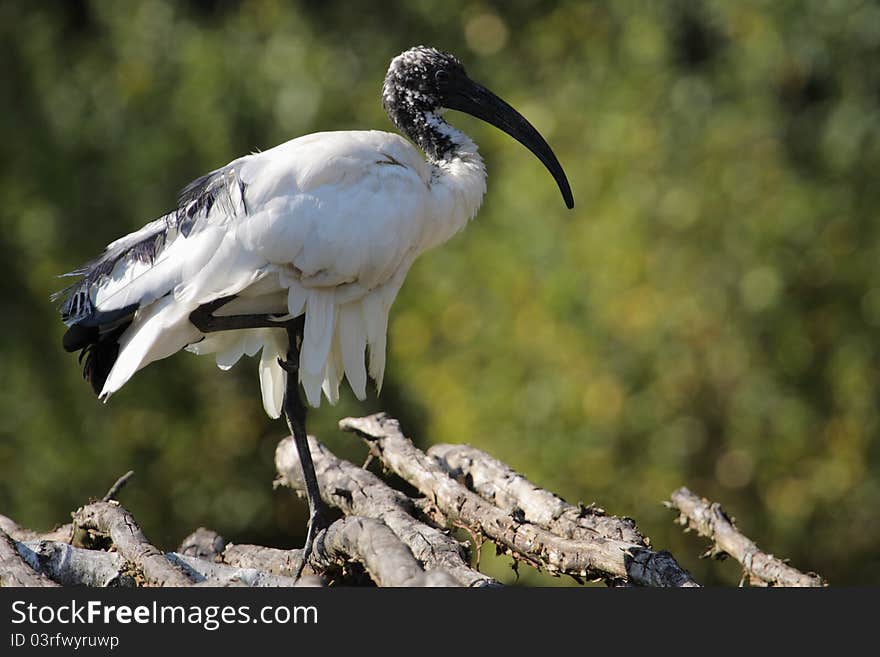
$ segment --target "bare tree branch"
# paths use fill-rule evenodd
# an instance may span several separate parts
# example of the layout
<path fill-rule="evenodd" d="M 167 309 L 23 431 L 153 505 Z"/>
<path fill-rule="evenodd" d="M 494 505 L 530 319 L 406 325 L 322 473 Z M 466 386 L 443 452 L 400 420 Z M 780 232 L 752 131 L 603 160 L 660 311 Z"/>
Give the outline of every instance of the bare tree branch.
<path fill-rule="evenodd" d="M 486 535 L 514 556 L 552 572 L 584 577 L 591 577 L 627 579 L 637 584 L 651 586 L 697 586 L 693 580 L 667 552 L 656 553 L 640 544 L 599 536 L 593 536 L 590 540 L 563 538 L 514 514 L 510 514 L 491 504 L 450 477 L 437 461 L 420 451 L 403 435 L 397 422 L 383 413 L 363 418 L 347 418 L 340 422 L 340 429 L 356 433 L 365 439 L 371 450 L 386 466 L 418 489 L 446 521 L 462 525 L 474 532 Z"/>
<path fill-rule="evenodd" d="M 41 533 L 20 527 L 15 521 L 3 515 L 0 515 L 0 530 L 4 531 L 16 541 L 37 540 L 59 541 L 69 543 L 72 541 L 73 533 L 73 525 L 69 523 L 59 526 L 49 532 Z"/>
<path fill-rule="evenodd" d="M 767 586 L 808 587 L 820 587 L 826 585 L 823 579 L 815 574 L 805 574 L 775 557 L 760 550 L 756 544 L 744 535 L 735 527 L 733 519 L 726 514 L 720 505 L 699 497 L 683 486 L 672 493 L 669 505 L 681 512 L 677 522 L 714 542 L 706 556 L 718 556 L 729 554 L 742 564 L 745 576 L 749 577 L 751 583 Z"/>
<path fill-rule="evenodd" d="M 196 557 L 210 561 L 217 561 L 221 560 L 223 552 L 226 546 L 226 540 L 216 532 L 212 530 L 200 527 L 189 535 L 183 540 L 178 548 L 177 552 L 183 555 L 188 556 Z"/>
<path fill-rule="evenodd" d="M 118 495 L 134 474 L 134 471 L 130 470 L 118 478 L 116 481 L 102 498 L 102 502 L 108 502 L 116 499 Z"/>
<path fill-rule="evenodd" d="M 243 568 L 178 553 L 166 553 L 165 557 L 173 564 L 185 572 L 196 583 L 205 586 L 224 586 L 241 585 L 251 587 L 290 587 L 303 585 L 293 578 L 264 572 L 254 568 Z"/>
<path fill-rule="evenodd" d="M 90 544 L 98 544 L 109 539 L 117 549 L 116 553 L 76 548 L 64 544 L 41 541 L 18 545 L 3 531 L 9 549 L 1 551 L 4 580 L 21 585 L 54 585 L 49 578 L 31 568 L 18 552 L 24 552 L 34 566 L 68 584 L 109 585 L 128 575 L 134 583 L 158 586 L 186 586 L 194 584 L 213 586 L 315 586 L 323 583 L 320 578 L 306 576 L 297 582 L 294 578 L 249 567 L 220 563 L 193 555 L 161 552 L 149 543 L 128 511 L 115 502 L 96 502 L 79 509 L 74 515 L 75 524 Z M 335 567 L 353 561 L 360 562 L 377 584 L 384 586 L 455 586 L 459 583 L 449 574 L 439 570 L 426 573 L 409 550 L 382 520 L 352 516 L 336 522 L 319 535 L 311 565 L 317 569 Z M 276 561 L 283 552 L 286 564 L 301 558 L 297 551 L 270 551 L 264 548 L 260 550 L 265 565 L 269 553 Z M 188 545 L 197 545 L 199 541 L 210 540 L 209 552 L 224 542 L 216 533 L 204 530 Z M 223 556 L 241 561 L 246 553 L 253 559 L 256 550 L 241 546 L 223 551 Z"/>
<path fill-rule="evenodd" d="M 81 508 L 74 513 L 74 522 L 75 526 L 88 532 L 90 539 L 96 535 L 109 538 L 120 554 L 142 573 L 148 585 L 157 586 L 186 586 L 192 584 L 191 580 L 180 570 L 170 563 L 159 549 L 150 544 L 129 512 L 115 502 L 95 502 Z"/>
<path fill-rule="evenodd" d="M 35 571 L 62 585 L 73 586 L 111 587 L 116 586 L 131 587 L 137 585 L 134 567 L 120 553 L 80 548 L 61 542 L 40 540 L 16 543 L 16 549 L 24 561 Z M 297 580 L 251 567 L 242 567 L 216 562 L 191 555 L 169 552 L 164 555 L 170 562 L 182 570 L 197 584 L 208 586 L 286 587 L 321 585 L 322 581 L 314 576 Z"/>
<path fill-rule="evenodd" d="M 375 475 L 347 461 L 338 458 L 321 443 L 310 436 L 310 447 L 323 499 L 346 514 L 381 519 L 404 543 L 427 570 L 441 570 L 450 574 L 463 586 L 498 586 L 497 581 L 468 566 L 465 548 L 444 532 L 417 520 L 414 516 L 416 512 L 411 500 L 404 494 L 390 487 Z M 290 436 L 280 442 L 276 450 L 276 467 L 279 474 L 277 482 L 301 491 L 304 487 L 298 453 Z"/>
<path fill-rule="evenodd" d="M 58 585 L 47 577 L 36 571 L 28 565 L 19 552 L 15 542 L 6 531 L 0 529 L 0 587 L 54 587 Z"/>
<path fill-rule="evenodd" d="M 361 563 L 378 584 L 388 586 L 412 586 L 429 584 L 450 585 L 457 584 L 436 575 L 426 576 L 422 568 L 396 536 L 389 538 L 387 526 L 352 517 L 333 523 L 316 545 L 311 567 L 320 570 L 352 560 Z M 180 548 L 200 543 L 202 550 L 209 541 L 211 550 L 223 549 L 216 556 L 224 563 L 210 563 L 194 555 L 170 554 L 166 555 L 170 560 L 183 568 L 198 582 L 206 579 L 206 584 L 225 585 L 234 578 L 249 586 L 321 586 L 325 581 L 317 575 L 305 575 L 296 581 L 292 576 L 301 558 L 301 550 L 285 550 L 254 545 L 224 545 L 225 541 L 215 532 L 201 529 L 186 538 Z"/>
<path fill-rule="evenodd" d="M 20 527 L 11 519 L 0 515 L 0 584 L 34 586 L 75 585 L 100 586 L 316 586 L 364 581 L 364 572 L 379 586 L 499 586 L 498 582 L 470 566 L 467 547 L 449 535 L 446 528 L 455 527 L 471 533 L 478 550 L 485 537 L 516 560 L 557 574 L 602 579 L 612 586 L 699 586 L 668 552 L 654 552 L 631 519 L 608 516 L 599 508 L 571 505 L 480 450 L 464 445 L 436 445 L 425 454 L 403 435 L 397 421 L 381 414 L 341 421 L 340 428 L 359 434 L 383 465 L 414 486 L 420 495 L 412 498 L 366 470 L 335 456 L 315 438 L 308 438 L 323 499 L 345 515 L 318 534 L 308 567 L 312 573 L 294 579 L 303 551 L 252 545 L 232 545 L 216 532 L 201 527 L 184 539 L 177 552 L 164 553 L 148 541 L 129 512 L 114 500 L 90 503 L 73 513 L 74 522 L 43 534 Z M 755 583 L 784 586 L 824 586 L 819 575 L 805 574 L 765 553 L 739 532 L 723 510 L 683 488 L 673 492 L 671 505 L 680 510 L 679 522 L 713 540 L 712 555 L 731 554 L 743 564 L 745 574 Z M 277 483 L 300 491 L 304 486 L 296 447 L 288 436 L 276 448 Z M 114 497 L 128 479 L 129 473 L 118 480 L 105 497 Z"/>
<path fill-rule="evenodd" d="M 135 587 L 135 580 L 129 563 L 118 553 L 74 547 L 65 542 L 44 540 L 32 540 L 17 543 L 16 547 L 20 555 L 32 568 L 64 586 L 119 587 Z"/>
<path fill-rule="evenodd" d="M 373 580 L 380 586 L 408 587 L 421 586 L 458 586 L 458 582 L 450 575 L 440 570 L 424 571 L 410 551 L 387 525 L 379 519 L 350 516 L 335 522 L 325 531 L 318 535 L 316 542 L 315 558 L 319 563 L 323 560 L 337 560 L 341 565 L 351 559 L 361 563 Z"/>
<path fill-rule="evenodd" d="M 223 561 L 228 564 L 244 568 L 254 568 L 279 575 L 289 577 L 294 576 L 299 561 L 302 557 L 302 550 L 287 550 L 256 545 L 240 544 L 228 544 L 222 554 Z"/>
<path fill-rule="evenodd" d="M 288 550 L 255 545 L 229 543 L 226 546 L 221 556 L 224 563 L 242 568 L 252 568 L 269 573 L 286 577 L 293 577 L 302 555 L 302 550 Z M 307 564 L 304 572 L 297 581 L 296 586 L 325 586 L 329 583 L 324 577 L 318 574 Z"/>
<path fill-rule="evenodd" d="M 593 506 L 574 506 L 548 491 L 537 486 L 505 464 L 486 453 L 467 445 L 440 444 L 430 448 L 426 454 L 435 458 L 450 476 L 460 481 L 489 502 L 509 514 L 521 512 L 525 520 L 540 526 L 563 538 L 590 540 L 597 535 L 620 540 L 647 547 L 648 543 L 638 530 L 633 519 L 605 515 L 603 511 Z"/>

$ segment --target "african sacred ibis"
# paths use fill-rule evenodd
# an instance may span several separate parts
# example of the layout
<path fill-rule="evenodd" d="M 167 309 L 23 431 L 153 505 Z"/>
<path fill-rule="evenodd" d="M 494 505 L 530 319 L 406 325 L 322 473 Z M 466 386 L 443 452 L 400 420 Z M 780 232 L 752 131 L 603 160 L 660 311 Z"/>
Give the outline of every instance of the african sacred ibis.
<path fill-rule="evenodd" d="M 486 172 L 475 143 L 443 118 L 446 109 L 460 110 L 495 125 L 528 147 L 553 175 L 569 208 L 574 204 L 567 178 L 549 145 L 519 113 L 487 89 L 470 80 L 455 56 L 421 45 L 393 58 L 383 84 L 383 105 L 390 119 L 422 152 L 398 134 L 376 131 L 321 132 L 294 139 L 269 150 L 244 156 L 190 183 L 181 193 L 177 209 L 110 244 L 99 258 L 70 273 L 82 278 L 66 290 L 60 313 L 68 328 L 62 343 L 67 351 L 81 351 L 85 377 L 105 402 L 145 365 L 185 349 L 200 354 L 214 354 L 219 368 L 228 369 L 243 356 L 261 353 L 259 371 L 264 409 L 274 419 L 284 410 L 301 456 L 311 511 L 305 555 L 323 521 L 323 506 L 314 474 L 305 431 L 305 412 L 296 383 L 301 382 L 309 405 L 319 406 L 322 393 L 335 403 L 343 374 L 359 400 L 366 397 L 367 372 L 380 388 L 385 365 L 386 330 L 389 310 L 411 265 L 421 253 L 448 240 L 474 216 L 484 195 Z"/>

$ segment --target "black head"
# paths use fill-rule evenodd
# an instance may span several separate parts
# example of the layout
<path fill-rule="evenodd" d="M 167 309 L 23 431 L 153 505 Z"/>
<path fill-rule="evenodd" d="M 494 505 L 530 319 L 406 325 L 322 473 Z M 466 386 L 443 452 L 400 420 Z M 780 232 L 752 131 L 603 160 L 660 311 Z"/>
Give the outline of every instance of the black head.
<path fill-rule="evenodd" d="M 390 64 L 383 86 L 383 105 L 390 116 L 393 112 L 398 113 L 402 110 L 433 111 L 443 106 L 443 100 L 453 78 L 468 78 L 460 61 L 452 55 L 427 46 L 417 46 L 395 57 Z"/>
<path fill-rule="evenodd" d="M 550 172 L 559 186 L 567 207 L 572 208 L 574 203 L 569 184 L 563 170 L 551 148 L 532 125 L 513 108 L 490 91 L 470 79 L 460 61 L 452 55 L 427 46 L 417 46 L 399 55 L 392 60 L 383 85 L 383 105 L 391 120 L 406 134 L 415 140 L 430 155 L 436 158 L 443 158 L 453 147 L 450 137 L 436 130 L 436 125 L 429 120 L 438 110 L 449 109 L 462 111 L 494 125 L 519 141 L 536 155 Z"/>

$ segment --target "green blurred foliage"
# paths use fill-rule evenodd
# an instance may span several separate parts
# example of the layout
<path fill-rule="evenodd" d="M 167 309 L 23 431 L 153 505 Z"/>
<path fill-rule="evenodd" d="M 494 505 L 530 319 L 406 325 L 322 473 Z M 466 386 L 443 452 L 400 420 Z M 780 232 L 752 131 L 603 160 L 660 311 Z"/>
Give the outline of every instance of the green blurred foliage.
<path fill-rule="evenodd" d="M 59 342 L 63 327 L 47 297 L 64 283 L 54 277 L 99 253 L 103 245 L 168 210 L 185 182 L 242 154 L 317 130 L 389 127 L 378 94 L 389 58 L 418 42 L 457 52 L 471 73 L 526 114 L 554 146 L 570 177 L 578 207 L 566 212 L 552 181 L 532 156 L 503 134 L 466 116 L 454 120 L 480 143 L 490 174 L 484 207 L 467 231 L 416 263 L 392 312 L 387 383 L 381 397 L 358 405 L 348 392 L 340 404 L 311 413 L 311 429 L 340 454 L 360 461 L 364 449 L 334 429 L 339 417 L 384 408 L 422 442 L 471 442 L 570 500 L 598 501 L 610 512 L 634 516 L 657 547 L 671 549 L 702 582 L 731 584 L 740 579 L 736 564 L 698 561 L 702 540 L 683 535 L 661 503 L 680 484 L 722 502 L 759 545 L 839 584 L 880 584 L 880 492 L 877 401 L 880 312 L 880 186 L 871 182 L 880 167 L 880 6 L 855 0 L 752 2 L 419 1 L 391 3 L 92 1 L 34 3 L 21 0 L 0 4 L 0 134 L 4 162 L 0 176 L 0 306 L 4 318 L 0 351 L 0 511 L 33 528 L 48 528 L 131 467 L 138 473 L 122 498 L 158 544 L 170 548 L 197 525 L 211 526 L 235 541 L 294 546 L 302 541 L 306 507 L 285 491 L 272 491 L 274 445 L 285 429 L 262 414 L 254 360 L 222 374 L 210 360 L 182 354 L 145 369 L 107 407 L 97 403 Z M 508 561 L 482 555 L 491 573 L 512 582 Z M 526 583 L 559 582 L 521 570 Z"/>

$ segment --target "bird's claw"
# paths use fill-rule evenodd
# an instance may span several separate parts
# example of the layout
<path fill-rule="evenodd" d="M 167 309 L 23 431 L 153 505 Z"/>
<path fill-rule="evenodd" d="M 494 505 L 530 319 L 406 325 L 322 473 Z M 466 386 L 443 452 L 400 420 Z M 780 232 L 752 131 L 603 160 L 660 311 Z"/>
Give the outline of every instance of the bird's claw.
<path fill-rule="evenodd" d="M 277 360 L 278 365 L 285 371 L 290 374 L 297 374 L 298 370 L 298 365 L 294 365 L 290 363 L 290 362 L 279 357 Z"/>
<path fill-rule="evenodd" d="M 305 544 L 302 551 L 302 556 L 294 574 L 295 579 L 299 579 L 305 566 L 311 558 L 316 537 L 329 526 L 326 508 L 316 508 L 311 512 Z"/>

